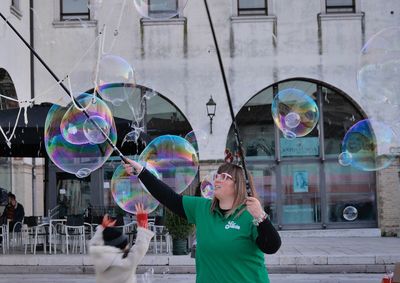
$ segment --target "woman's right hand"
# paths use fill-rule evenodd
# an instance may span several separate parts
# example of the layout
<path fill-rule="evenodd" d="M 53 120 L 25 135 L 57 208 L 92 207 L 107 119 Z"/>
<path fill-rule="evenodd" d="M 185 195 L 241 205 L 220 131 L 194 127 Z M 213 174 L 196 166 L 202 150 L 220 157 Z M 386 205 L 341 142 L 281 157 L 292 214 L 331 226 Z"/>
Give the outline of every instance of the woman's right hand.
<path fill-rule="evenodd" d="M 103 217 L 102 224 L 101 224 L 104 228 L 111 227 L 115 226 L 116 222 L 116 220 L 114 220 L 111 218 L 110 218 L 108 214 L 105 214 Z"/>
<path fill-rule="evenodd" d="M 136 213 L 138 226 L 147 229 L 148 227 L 148 214 L 144 207 L 142 203 L 138 203 L 134 205 L 136 206 L 135 207 Z"/>
<path fill-rule="evenodd" d="M 142 165 L 135 161 L 127 158 L 124 158 L 124 160 L 122 163 L 124 167 L 124 168 L 129 175 L 134 175 L 134 172 L 140 173 L 142 171 L 143 167 Z"/>

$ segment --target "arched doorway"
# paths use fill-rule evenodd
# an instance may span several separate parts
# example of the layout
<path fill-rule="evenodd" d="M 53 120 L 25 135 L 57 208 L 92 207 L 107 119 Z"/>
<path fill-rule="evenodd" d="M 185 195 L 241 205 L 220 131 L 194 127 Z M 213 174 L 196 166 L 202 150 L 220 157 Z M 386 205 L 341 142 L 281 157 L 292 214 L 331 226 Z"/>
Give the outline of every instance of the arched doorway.
<path fill-rule="evenodd" d="M 249 169 L 253 174 L 258 192 L 265 209 L 271 216 L 273 222 L 281 229 L 351 228 L 377 227 L 376 190 L 375 172 L 363 172 L 350 167 L 342 167 L 338 162 L 338 156 L 341 151 L 341 142 L 347 130 L 358 121 L 366 118 L 358 106 L 344 93 L 337 89 L 322 82 L 309 80 L 300 78 L 283 81 L 266 88 L 255 95 L 245 104 L 236 116 L 241 135 Z M 288 140 L 284 138 L 279 130 L 274 124 L 271 112 L 271 105 L 274 95 L 286 88 L 296 88 L 302 90 L 315 100 L 320 110 L 320 121 L 311 133 L 304 137 Z M 232 127 L 227 138 L 227 149 L 236 150 Z M 298 179 L 303 179 L 302 186 L 295 185 Z M 357 212 L 355 217 L 354 211 L 353 206 Z"/>
<path fill-rule="evenodd" d="M 4 98 L 7 97 L 17 100 L 17 96 L 14 84 L 8 72 L 4 69 L 0 67 L 0 111 L 19 107 L 18 102 Z M 8 201 L 6 192 L 11 191 L 12 183 L 11 158 L 4 154 L 0 154 L 0 206 L 6 205 Z M 0 138 L 0 142 L 6 146 L 5 138 L 1 134 Z M 4 134 L 10 133 L 7 128 L 2 130 L 6 133 Z M 10 125 L 11 128 L 15 125 Z M 4 147 L 1 146 L 0 149 Z"/>

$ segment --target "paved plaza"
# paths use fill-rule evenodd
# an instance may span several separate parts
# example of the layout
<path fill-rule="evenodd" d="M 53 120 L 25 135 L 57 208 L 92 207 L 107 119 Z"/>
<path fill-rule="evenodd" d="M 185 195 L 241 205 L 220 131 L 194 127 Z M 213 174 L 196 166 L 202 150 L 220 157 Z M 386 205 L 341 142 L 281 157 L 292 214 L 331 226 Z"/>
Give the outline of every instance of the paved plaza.
<path fill-rule="evenodd" d="M 297 274 L 298 278 L 306 280 L 315 274 L 325 274 L 329 276 L 333 274 L 344 274 L 345 277 L 352 273 L 359 274 L 367 274 L 365 278 L 379 278 L 382 274 L 393 270 L 395 262 L 400 262 L 400 238 L 392 237 L 282 237 L 283 243 L 281 248 L 276 255 L 266 255 L 266 264 L 271 275 L 277 282 L 287 274 Z M 39 274 L 51 274 L 55 276 L 60 273 L 69 274 L 65 279 L 82 277 L 82 280 L 91 280 L 94 270 L 89 255 L 73 254 L 67 255 L 58 253 L 54 255 L 44 254 L 40 250 L 37 255 L 18 253 L 14 253 L 0 255 L 0 274 Z M 143 273 L 150 269 L 154 269 L 156 278 L 165 281 L 153 281 L 157 282 L 168 282 L 166 276 L 174 276 L 169 274 L 181 274 L 177 277 L 195 273 L 195 260 L 188 255 L 182 256 L 175 256 L 167 254 L 160 254 L 148 253 L 138 268 L 138 273 Z"/>
<path fill-rule="evenodd" d="M 271 283 L 349 283 L 373 283 L 380 282 L 382 275 L 378 274 L 321 274 L 272 274 L 270 277 Z M 0 277 L 0 283 L 7 283 L 11 282 L 16 283 L 85 283 L 95 283 L 95 278 L 93 274 L 88 275 L 64 274 L 35 274 L 31 275 L 11 274 L 2 274 Z M 145 279 L 143 275 L 139 273 L 138 278 L 138 283 L 195 283 L 195 274 L 164 274 L 154 275 Z"/>

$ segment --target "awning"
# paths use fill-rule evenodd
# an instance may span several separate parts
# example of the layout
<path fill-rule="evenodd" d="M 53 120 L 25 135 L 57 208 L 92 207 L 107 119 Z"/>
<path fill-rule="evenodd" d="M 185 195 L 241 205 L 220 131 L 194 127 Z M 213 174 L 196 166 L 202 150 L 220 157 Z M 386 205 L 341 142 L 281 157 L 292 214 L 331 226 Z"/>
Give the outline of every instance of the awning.
<path fill-rule="evenodd" d="M 11 148 L 9 148 L 3 135 L 0 132 L 0 157 L 46 157 L 47 155 L 44 144 L 44 127 L 47 114 L 52 105 L 49 103 L 44 103 L 40 105 L 35 105 L 31 108 L 27 109 L 28 124 L 25 126 L 24 117 L 24 110 L 22 109 L 13 138 L 11 140 Z M 139 149 L 135 144 L 127 143 L 121 148 L 122 140 L 130 130 L 130 121 L 119 118 L 115 118 L 118 138 L 117 146 L 122 153 L 126 155 L 136 154 L 142 151 L 146 143 L 139 142 Z M 0 110 L 0 124 L 8 137 L 11 134 L 18 115 L 19 108 L 14 109 Z M 141 138 L 145 138 L 147 143 L 149 141 L 146 135 L 142 134 Z"/>

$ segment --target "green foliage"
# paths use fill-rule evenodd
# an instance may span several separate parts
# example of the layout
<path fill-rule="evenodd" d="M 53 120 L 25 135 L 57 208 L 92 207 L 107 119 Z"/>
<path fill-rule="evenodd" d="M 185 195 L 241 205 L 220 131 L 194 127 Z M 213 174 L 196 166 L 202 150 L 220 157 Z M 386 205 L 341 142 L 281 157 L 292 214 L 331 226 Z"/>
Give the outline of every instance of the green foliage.
<path fill-rule="evenodd" d="M 194 226 L 194 225 L 188 223 L 187 219 L 182 218 L 177 215 L 166 209 L 166 214 L 165 225 L 169 232 L 169 233 L 173 239 L 185 239 L 193 232 Z"/>

